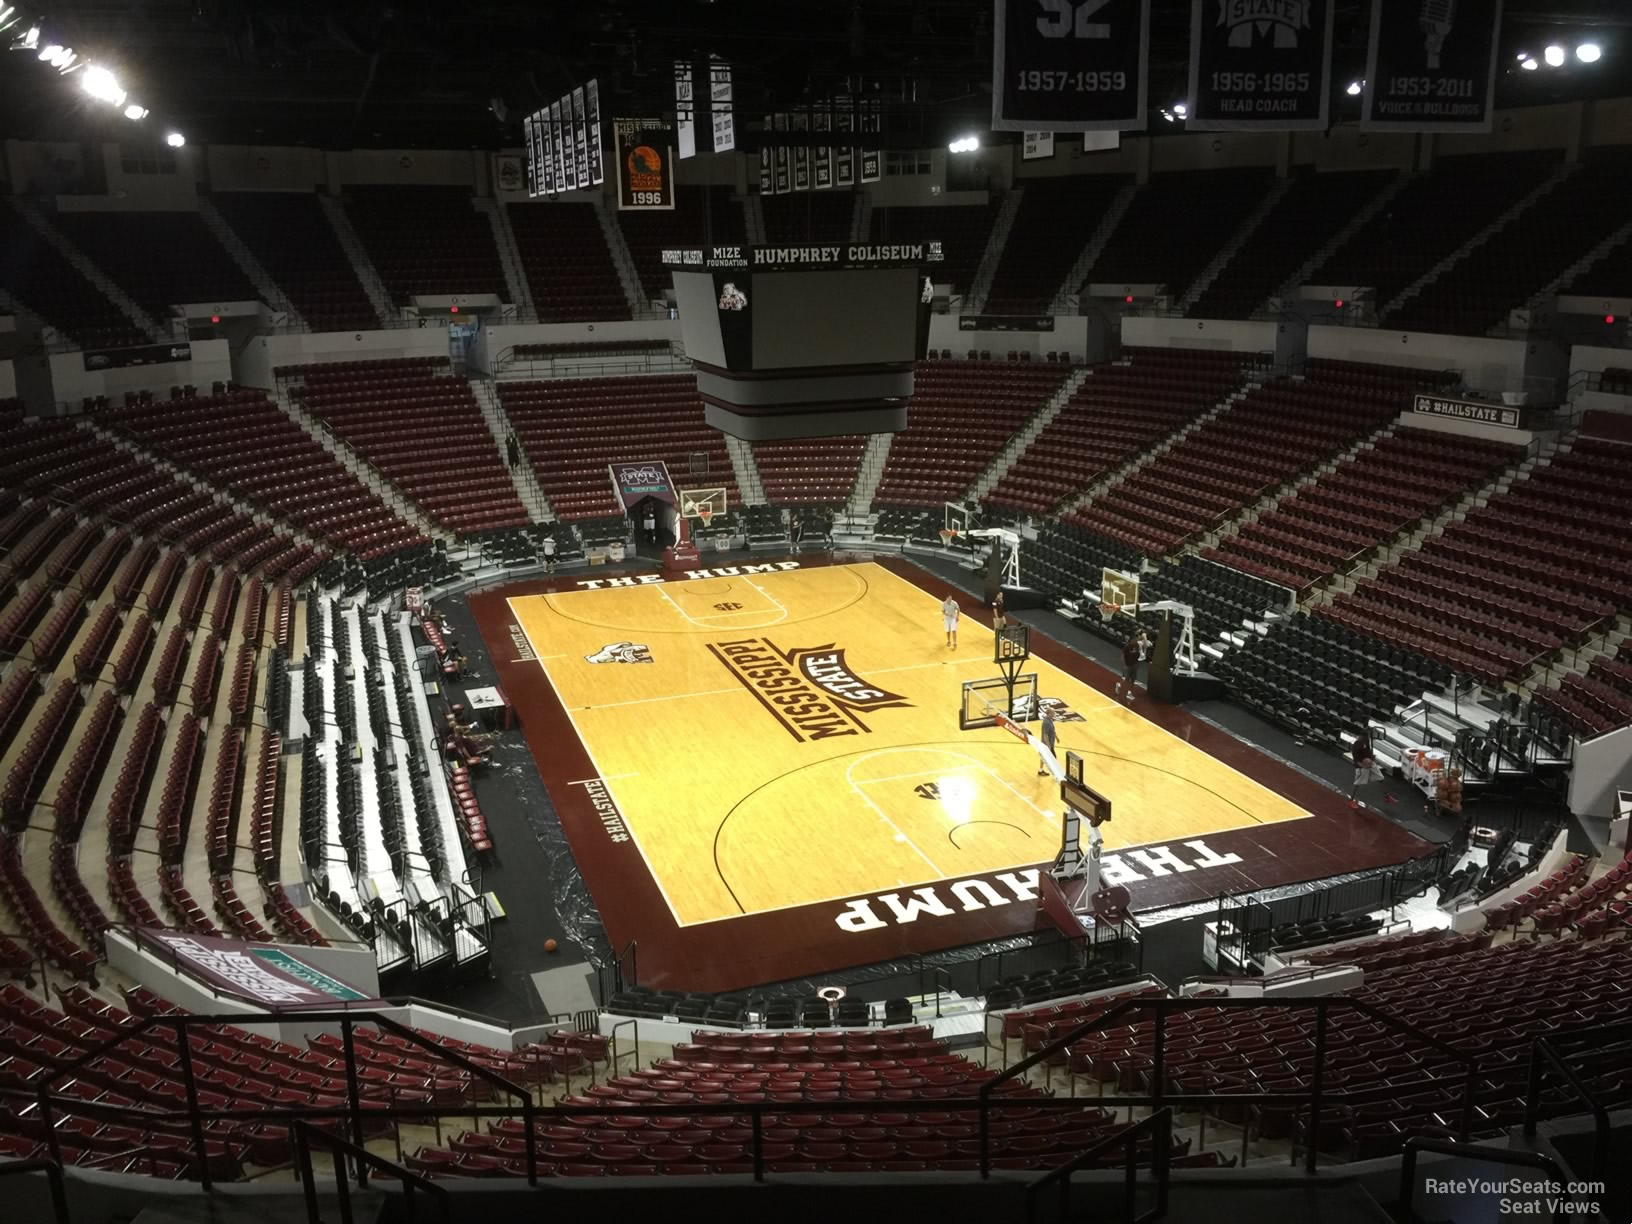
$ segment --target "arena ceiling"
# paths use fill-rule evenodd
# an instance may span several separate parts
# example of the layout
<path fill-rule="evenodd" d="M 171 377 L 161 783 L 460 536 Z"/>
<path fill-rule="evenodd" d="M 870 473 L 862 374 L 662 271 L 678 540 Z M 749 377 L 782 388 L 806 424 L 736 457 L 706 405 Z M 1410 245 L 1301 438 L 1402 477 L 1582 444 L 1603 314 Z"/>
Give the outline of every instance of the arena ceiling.
<path fill-rule="evenodd" d="M 734 64 L 740 112 L 750 117 L 838 92 L 877 92 L 886 99 L 886 143 L 897 148 L 938 144 L 967 131 L 985 132 L 989 108 L 991 0 L 607 0 L 434 3 L 422 0 L 20 0 L 56 38 L 116 70 L 124 84 L 160 117 L 195 141 L 332 147 L 495 147 L 520 143 L 520 116 L 594 76 L 611 115 L 672 110 L 671 61 L 716 54 Z M 1504 72 L 1497 104 L 1516 105 L 1632 92 L 1632 4 L 1625 0 L 1507 0 L 1503 34 L 1504 68 L 1524 49 L 1593 32 L 1606 51 L 1599 64 L 1543 73 Z M 130 125 L 80 100 L 31 55 L 0 55 L 0 134 L 39 139 L 129 138 Z M 1152 109 L 1183 98 L 1190 0 L 1153 0 Z M 1338 0 L 1335 77 L 1340 85 L 1362 73 L 1369 0 Z M 1338 92 L 1337 118 L 1350 118 L 1359 105 Z"/>

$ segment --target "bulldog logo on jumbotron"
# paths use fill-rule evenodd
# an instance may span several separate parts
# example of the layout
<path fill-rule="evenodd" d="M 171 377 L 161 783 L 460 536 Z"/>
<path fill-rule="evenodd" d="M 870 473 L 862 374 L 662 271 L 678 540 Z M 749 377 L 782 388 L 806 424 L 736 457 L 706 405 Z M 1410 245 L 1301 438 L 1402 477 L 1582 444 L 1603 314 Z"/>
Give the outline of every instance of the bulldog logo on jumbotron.
<path fill-rule="evenodd" d="M 815 647 L 783 649 L 767 638 L 756 637 L 708 644 L 708 648 L 727 669 L 797 741 L 810 742 L 871 733 L 859 714 L 890 708 L 910 708 L 905 698 L 858 677 L 847 663 L 844 649 L 831 644 Z"/>
<path fill-rule="evenodd" d="M 723 287 L 718 303 L 718 308 L 723 311 L 743 311 L 747 306 L 747 296 L 733 283 L 727 282 Z"/>

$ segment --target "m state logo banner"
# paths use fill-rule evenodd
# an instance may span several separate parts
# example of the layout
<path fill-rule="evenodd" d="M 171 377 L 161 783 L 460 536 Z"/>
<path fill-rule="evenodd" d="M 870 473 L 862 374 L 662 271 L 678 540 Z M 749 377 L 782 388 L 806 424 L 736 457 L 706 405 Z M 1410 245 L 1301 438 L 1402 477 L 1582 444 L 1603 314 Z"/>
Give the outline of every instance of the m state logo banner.
<path fill-rule="evenodd" d="M 762 636 L 708 644 L 708 649 L 786 731 L 801 743 L 871 733 L 859 715 L 883 709 L 911 707 L 907 699 L 860 678 L 847 663 L 844 649 L 831 643 L 821 646 L 784 649 Z"/>
<path fill-rule="evenodd" d="M 1192 0 L 1189 112 L 1184 125 L 1191 130 L 1279 130 L 1324 129 L 1328 123 L 1331 51 L 1335 0 Z"/>

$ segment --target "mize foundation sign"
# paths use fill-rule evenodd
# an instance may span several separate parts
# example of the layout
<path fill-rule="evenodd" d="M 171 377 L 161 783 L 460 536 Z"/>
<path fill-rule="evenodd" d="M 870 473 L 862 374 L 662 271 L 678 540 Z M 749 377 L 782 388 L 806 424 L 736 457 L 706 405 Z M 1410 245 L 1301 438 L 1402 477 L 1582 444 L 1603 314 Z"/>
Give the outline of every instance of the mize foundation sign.
<path fill-rule="evenodd" d="M 137 933 L 142 942 L 194 978 L 217 991 L 272 1010 L 347 1002 L 369 1001 L 372 997 L 281 949 L 222 938 L 189 934 L 171 930 L 140 929 Z"/>
<path fill-rule="evenodd" d="M 1418 414 L 1448 417 L 1511 429 L 1523 428 L 1521 408 L 1505 405 L 1416 394 L 1413 411 Z"/>

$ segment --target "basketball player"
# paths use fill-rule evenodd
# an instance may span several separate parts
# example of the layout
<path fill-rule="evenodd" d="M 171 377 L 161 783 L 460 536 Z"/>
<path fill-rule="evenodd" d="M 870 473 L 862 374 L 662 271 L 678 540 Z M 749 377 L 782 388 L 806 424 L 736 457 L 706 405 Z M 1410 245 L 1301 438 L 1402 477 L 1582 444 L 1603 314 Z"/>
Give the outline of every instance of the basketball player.
<path fill-rule="evenodd" d="M 1042 713 L 1042 723 L 1040 737 L 1044 746 L 1053 754 L 1056 749 L 1056 726 L 1052 706 L 1045 706 Z M 1044 762 L 1040 757 L 1038 772 L 1038 776 L 1044 776 L 1048 771 Z"/>
<path fill-rule="evenodd" d="M 957 648 L 957 632 L 960 613 L 959 606 L 954 596 L 948 595 L 941 607 L 947 647 L 954 650 Z"/>
<path fill-rule="evenodd" d="M 1140 629 L 1135 636 L 1129 638 L 1123 648 L 1124 678 L 1116 683 L 1115 693 L 1121 694 L 1125 683 L 1127 689 L 1125 699 L 1129 702 L 1134 701 L 1136 694 L 1136 686 L 1139 664 L 1144 661 L 1148 653 L 1148 640 L 1143 629 Z"/>

